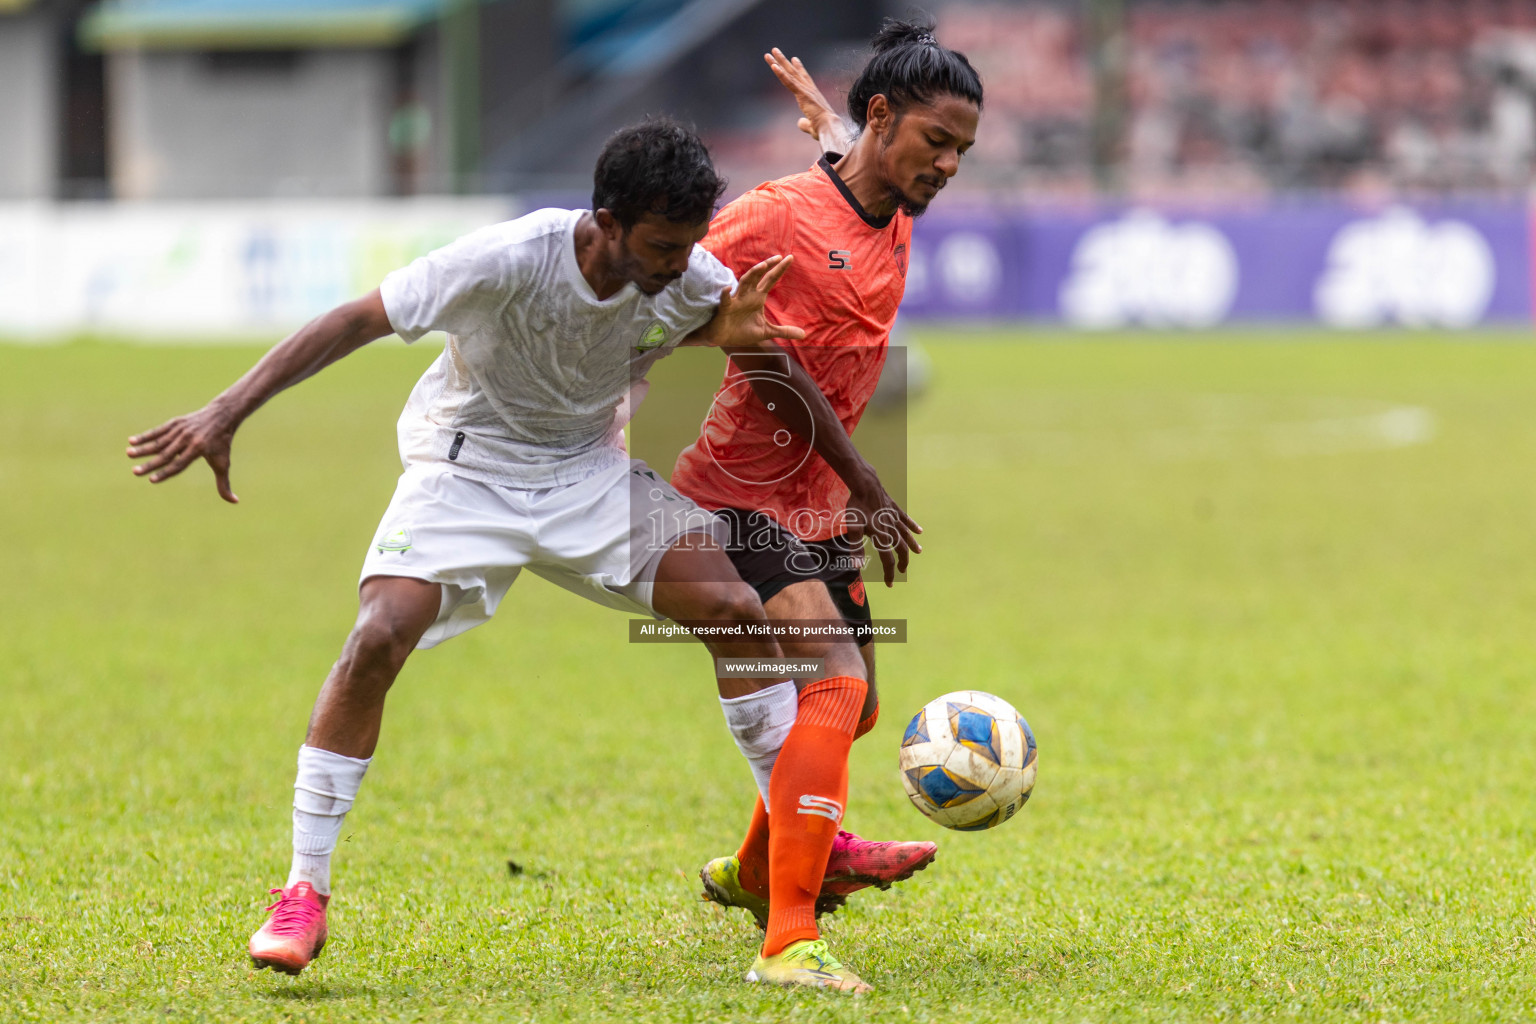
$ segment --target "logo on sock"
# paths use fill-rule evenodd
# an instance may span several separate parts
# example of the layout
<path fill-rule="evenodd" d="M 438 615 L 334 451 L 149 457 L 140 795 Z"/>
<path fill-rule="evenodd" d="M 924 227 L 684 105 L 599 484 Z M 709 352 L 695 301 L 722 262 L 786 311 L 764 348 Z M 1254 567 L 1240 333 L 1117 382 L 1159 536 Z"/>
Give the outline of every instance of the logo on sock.
<path fill-rule="evenodd" d="M 835 823 L 839 822 L 843 813 L 843 806 L 836 801 L 828 798 L 806 794 L 799 797 L 800 808 L 795 813 L 821 816 Z"/>

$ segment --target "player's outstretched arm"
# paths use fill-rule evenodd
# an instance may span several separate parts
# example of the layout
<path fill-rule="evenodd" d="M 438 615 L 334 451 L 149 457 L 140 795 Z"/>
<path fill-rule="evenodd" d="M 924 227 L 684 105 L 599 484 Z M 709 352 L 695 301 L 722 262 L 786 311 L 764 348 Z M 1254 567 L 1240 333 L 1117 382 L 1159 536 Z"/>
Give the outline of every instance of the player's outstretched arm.
<path fill-rule="evenodd" d="M 881 561 L 884 583 L 892 587 L 896 571 L 906 572 L 911 555 L 923 550 L 915 538 L 923 529 L 889 495 L 872 466 L 861 455 L 811 374 L 790 354 L 770 343 L 753 348 L 727 348 L 732 360 L 746 373 L 755 393 L 792 434 L 809 444 L 849 487 L 850 537 L 870 536 Z"/>
<path fill-rule="evenodd" d="M 799 129 L 818 141 L 824 153 L 847 154 L 852 144 L 852 138 L 847 126 L 821 92 L 799 58 L 789 58 L 776 46 L 763 58 L 774 75 L 794 96 L 802 114 L 798 122 Z"/>
<path fill-rule="evenodd" d="M 855 515 L 854 531 L 871 536 L 881 559 L 885 584 L 893 585 L 896 571 L 905 571 L 911 554 L 922 551 L 914 536 L 922 530 L 886 492 L 873 468 L 862 458 L 815 381 L 800 364 L 774 342 L 774 338 L 804 339 L 803 329 L 768 323 L 764 309 L 767 295 L 792 264 L 792 257 L 773 256 L 759 263 L 742 276 L 734 294 L 725 289 L 715 319 L 686 339 L 686 344 L 708 344 L 726 349 L 744 370 L 768 370 L 751 374 L 753 388 L 765 405 L 771 405 L 790 431 L 810 444 L 850 488 L 849 506 Z"/>
<path fill-rule="evenodd" d="M 377 289 L 365 297 L 339 306 L 310 322 L 269 351 L 249 372 L 200 410 L 173 419 L 149 431 L 129 438 L 128 457 L 147 460 L 133 467 L 134 474 L 158 483 L 177 475 L 201 457 L 213 470 L 219 495 L 229 503 L 239 502 L 229 482 L 230 454 L 234 433 L 242 422 L 271 397 L 370 342 L 393 332 Z"/>
<path fill-rule="evenodd" d="M 762 261 L 743 274 L 734 291 L 729 288 L 723 289 L 715 315 L 707 324 L 691 333 L 683 344 L 751 348 L 775 338 L 803 340 L 806 332 L 796 326 L 773 324 L 767 317 L 765 307 L 767 295 L 793 264 L 793 257 L 774 255 Z"/>

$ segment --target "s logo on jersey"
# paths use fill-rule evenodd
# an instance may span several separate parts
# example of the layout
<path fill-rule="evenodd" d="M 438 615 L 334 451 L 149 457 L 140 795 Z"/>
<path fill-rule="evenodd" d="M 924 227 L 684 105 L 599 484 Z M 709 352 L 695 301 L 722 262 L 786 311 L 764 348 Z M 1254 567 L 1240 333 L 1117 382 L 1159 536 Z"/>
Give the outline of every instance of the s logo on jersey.
<path fill-rule="evenodd" d="M 666 331 L 664 325 L 658 320 L 651 323 L 642 334 L 640 339 L 635 347 L 637 352 L 649 351 L 662 345 L 666 339 Z"/>
<path fill-rule="evenodd" d="M 852 265 L 851 256 L 851 251 L 840 249 L 828 250 L 828 268 L 836 270 L 847 269 L 851 269 Z"/>
<path fill-rule="evenodd" d="M 907 273 L 908 261 L 908 257 L 907 244 L 901 243 L 894 248 L 894 257 L 901 275 L 905 277 Z"/>

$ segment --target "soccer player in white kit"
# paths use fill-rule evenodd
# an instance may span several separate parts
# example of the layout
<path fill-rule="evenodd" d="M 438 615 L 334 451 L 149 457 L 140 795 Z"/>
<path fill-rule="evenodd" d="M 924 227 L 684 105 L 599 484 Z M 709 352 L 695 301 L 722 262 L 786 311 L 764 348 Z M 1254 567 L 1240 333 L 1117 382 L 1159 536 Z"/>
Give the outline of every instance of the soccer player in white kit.
<path fill-rule="evenodd" d="M 698 137 L 673 121 L 654 120 L 617 132 L 598 159 L 592 211 L 542 210 L 473 233 L 387 276 L 376 291 L 321 316 L 273 348 L 251 371 L 202 409 L 129 439 L 135 473 L 158 483 L 206 458 L 225 501 L 237 501 L 229 482 L 230 448 L 236 428 L 269 398 L 371 341 L 395 332 L 409 343 L 434 329 L 448 332 L 446 348 L 415 386 L 397 427 L 404 472 L 363 563 L 357 620 L 318 696 L 297 763 L 291 873 L 248 949 L 255 964 L 297 975 L 325 945 L 331 855 L 377 744 L 386 694 L 412 649 L 430 647 L 487 620 L 523 568 L 606 606 L 692 623 L 767 626 L 755 591 L 741 582 L 722 548 L 725 526 L 625 452 L 622 429 L 644 391 L 647 368 L 681 343 L 752 349 L 804 332 L 767 322 L 763 300 L 790 263 L 776 257 L 754 266 L 740 281 L 698 244 L 724 187 Z M 705 640 L 714 656 L 774 657 L 782 653 L 773 639 Z M 776 752 L 755 749 L 751 730 L 729 723 L 756 774 L 765 778 Z M 777 679 L 720 680 L 721 700 L 739 700 L 782 681 Z"/>

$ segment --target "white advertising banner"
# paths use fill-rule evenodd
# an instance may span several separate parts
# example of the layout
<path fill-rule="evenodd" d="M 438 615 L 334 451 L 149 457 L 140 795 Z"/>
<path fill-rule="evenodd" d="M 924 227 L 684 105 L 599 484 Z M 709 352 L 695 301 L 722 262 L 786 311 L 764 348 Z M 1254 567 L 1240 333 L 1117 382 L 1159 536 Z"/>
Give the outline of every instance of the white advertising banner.
<path fill-rule="evenodd" d="M 38 340 L 86 332 L 161 340 L 213 341 L 255 333 L 282 334 L 340 303 L 370 291 L 391 270 L 469 231 L 517 215 L 513 200 L 492 198 L 338 202 L 94 204 L 0 204 L 0 338 Z"/>

